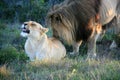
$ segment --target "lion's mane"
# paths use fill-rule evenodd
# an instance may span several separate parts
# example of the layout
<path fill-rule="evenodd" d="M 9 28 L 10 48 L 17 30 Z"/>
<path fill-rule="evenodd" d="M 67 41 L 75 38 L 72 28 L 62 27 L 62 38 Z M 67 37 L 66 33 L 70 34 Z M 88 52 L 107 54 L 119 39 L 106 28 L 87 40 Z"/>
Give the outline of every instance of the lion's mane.
<path fill-rule="evenodd" d="M 87 41 L 92 34 L 93 30 L 93 24 L 94 26 L 93 22 L 97 21 L 95 19 L 96 16 L 99 12 L 99 8 L 101 4 L 101 0 L 66 0 L 60 4 L 57 4 L 52 7 L 49 11 L 47 17 L 48 25 L 49 23 L 52 28 L 53 32 L 53 36 L 56 37 L 62 38 L 70 44 L 71 44 L 75 41 L 77 42 L 81 40 Z"/>

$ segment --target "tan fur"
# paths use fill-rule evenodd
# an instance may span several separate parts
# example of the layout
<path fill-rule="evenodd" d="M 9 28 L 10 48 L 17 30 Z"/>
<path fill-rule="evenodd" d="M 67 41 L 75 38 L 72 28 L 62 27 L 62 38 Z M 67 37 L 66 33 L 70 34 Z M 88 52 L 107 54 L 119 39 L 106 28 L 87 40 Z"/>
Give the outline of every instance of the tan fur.
<path fill-rule="evenodd" d="M 25 49 L 26 53 L 29 57 L 31 61 L 38 60 L 46 60 L 51 62 L 52 61 L 61 60 L 64 56 L 65 58 L 66 52 L 66 50 L 63 44 L 58 40 L 54 38 L 48 38 L 46 34 L 46 33 L 48 30 L 47 28 L 43 28 L 39 23 L 31 21 L 27 22 L 25 22 L 22 27 L 24 26 L 25 28 L 30 30 L 30 33 L 28 33 L 26 42 L 25 43 Z M 23 33 L 25 32 L 21 32 L 21 35 L 25 35 Z"/>

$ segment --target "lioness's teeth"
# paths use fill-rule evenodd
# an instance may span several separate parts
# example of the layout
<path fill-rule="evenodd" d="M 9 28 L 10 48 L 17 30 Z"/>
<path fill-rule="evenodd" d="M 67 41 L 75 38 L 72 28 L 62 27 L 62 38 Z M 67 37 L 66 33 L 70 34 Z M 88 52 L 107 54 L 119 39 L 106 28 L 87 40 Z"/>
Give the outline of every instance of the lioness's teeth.
<path fill-rule="evenodd" d="M 22 31 L 26 31 L 26 29 L 22 28 Z"/>

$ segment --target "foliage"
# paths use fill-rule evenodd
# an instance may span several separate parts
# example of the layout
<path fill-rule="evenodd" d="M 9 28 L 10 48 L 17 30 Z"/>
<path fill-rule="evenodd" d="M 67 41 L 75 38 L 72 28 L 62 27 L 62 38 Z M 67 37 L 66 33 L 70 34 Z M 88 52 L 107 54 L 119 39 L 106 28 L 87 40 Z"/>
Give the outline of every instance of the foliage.
<path fill-rule="evenodd" d="M 7 27 L 5 23 L 1 21 L 0 22 L 0 30 L 3 30 Z"/>
<path fill-rule="evenodd" d="M 113 36 L 119 48 L 120 46 L 120 32 L 119 35 L 115 35 Z"/>
<path fill-rule="evenodd" d="M 3 64 L 12 62 L 16 60 L 19 61 L 23 61 L 24 63 L 27 59 L 28 61 L 28 58 L 24 52 L 23 47 L 24 46 L 24 42 L 25 40 L 20 37 L 20 31 L 18 27 L 19 26 L 21 26 L 17 24 L 11 25 L 6 24 L 1 22 L 0 27 L 0 64 Z"/>
<path fill-rule="evenodd" d="M 18 52 L 16 48 L 11 46 L 9 46 L 9 47 L 1 49 L 0 52 L 0 64 L 3 64 L 12 62 L 16 60 L 23 61 L 29 60 L 28 59 L 28 57 L 23 53 Z"/>
<path fill-rule="evenodd" d="M 103 38 L 104 41 L 107 41 L 112 42 L 114 39 L 117 44 L 119 48 L 120 46 L 120 33 L 118 34 L 112 34 L 109 33 L 105 34 L 105 36 Z"/>
<path fill-rule="evenodd" d="M 29 20 L 33 20 L 39 22 L 44 23 L 46 14 L 47 14 L 48 9 L 53 5 L 50 4 L 55 4 L 53 3 L 64 1 L 62 0 L 56 0 L 58 1 L 54 0 L 10 0 L 12 1 L 6 0 L 2 0 L 0 3 L 0 11 L 1 9 L 0 14 L 0 18 L 5 21 L 8 22 L 23 22 Z"/>

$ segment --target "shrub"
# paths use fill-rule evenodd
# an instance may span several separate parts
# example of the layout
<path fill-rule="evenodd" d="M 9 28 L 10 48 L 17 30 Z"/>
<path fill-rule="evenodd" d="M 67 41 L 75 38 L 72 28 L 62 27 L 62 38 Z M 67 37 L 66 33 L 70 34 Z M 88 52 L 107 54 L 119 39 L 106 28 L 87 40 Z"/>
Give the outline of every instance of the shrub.
<path fill-rule="evenodd" d="M 11 46 L 8 47 L 4 48 L 3 47 L 0 51 L 0 64 L 8 63 L 12 62 L 16 60 L 20 61 L 24 61 L 28 60 L 28 57 L 23 53 L 18 52 L 17 49 Z"/>
<path fill-rule="evenodd" d="M 6 28 L 8 26 L 6 24 L 1 21 L 0 22 L 0 30 L 2 30 Z"/>
<path fill-rule="evenodd" d="M 19 53 L 18 56 L 18 60 L 21 62 L 27 62 L 25 61 L 29 59 L 25 53 Z"/>
<path fill-rule="evenodd" d="M 114 35 L 114 38 L 117 43 L 118 47 L 120 47 L 120 34 L 118 35 Z"/>

